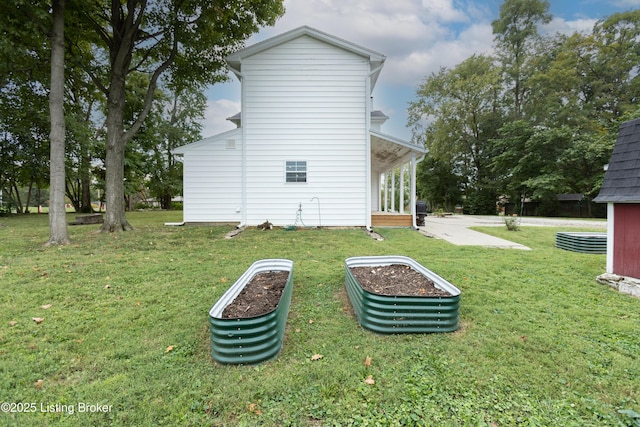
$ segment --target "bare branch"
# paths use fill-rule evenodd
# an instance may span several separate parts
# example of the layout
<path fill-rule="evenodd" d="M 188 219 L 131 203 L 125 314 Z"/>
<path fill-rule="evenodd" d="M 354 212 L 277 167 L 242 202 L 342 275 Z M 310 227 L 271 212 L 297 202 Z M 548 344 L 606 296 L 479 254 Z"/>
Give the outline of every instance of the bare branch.
<path fill-rule="evenodd" d="M 171 53 L 167 58 L 154 72 L 150 80 L 146 95 L 143 109 L 130 129 L 123 134 L 123 140 L 128 141 L 138 132 L 147 116 L 152 106 L 155 90 L 157 86 L 157 82 L 162 73 L 168 69 L 173 63 L 178 52 L 177 29 L 174 24 L 173 31 L 173 40 Z"/>

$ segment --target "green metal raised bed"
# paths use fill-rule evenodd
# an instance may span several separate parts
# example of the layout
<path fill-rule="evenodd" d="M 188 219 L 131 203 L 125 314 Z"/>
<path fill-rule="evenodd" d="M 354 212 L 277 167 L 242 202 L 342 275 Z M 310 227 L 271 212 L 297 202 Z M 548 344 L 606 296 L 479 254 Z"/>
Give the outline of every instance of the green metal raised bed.
<path fill-rule="evenodd" d="M 607 234 L 603 232 L 557 232 L 555 246 L 562 249 L 581 253 L 600 254 L 606 254 L 607 246 Z"/>
<path fill-rule="evenodd" d="M 209 311 L 209 318 L 212 356 L 215 361 L 224 364 L 257 364 L 275 358 L 281 350 L 283 342 L 285 327 L 293 289 L 293 261 L 284 259 L 265 259 L 254 262 L 233 285 L 229 288 Z M 271 312 L 256 317 L 244 318 L 222 318 L 223 311 L 238 295 L 257 273 L 287 271 L 289 275 L 278 306 Z"/>
<path fill-rule="evenodd" d="M 367 256 L 365 257 L 354 257 L 346 259 L 345 278 L 345 283 L 348 294 L 359 322 L 364 328 L 382 334 L 419 333 L 452 332 L 459 328 L 459 309 L 461 293 L 459 289 L 441 277 L 410 258 L 402 256 Z M 370 267 L 385 266 L 394 264 L 407 265 L 433 282 L 437 288 L 447 291 L 451 296 L 447 297 L 425 296 L 396 296 L 382 295 L 369 292 L 363 289 L 349 268 L 356 267 Z"/>

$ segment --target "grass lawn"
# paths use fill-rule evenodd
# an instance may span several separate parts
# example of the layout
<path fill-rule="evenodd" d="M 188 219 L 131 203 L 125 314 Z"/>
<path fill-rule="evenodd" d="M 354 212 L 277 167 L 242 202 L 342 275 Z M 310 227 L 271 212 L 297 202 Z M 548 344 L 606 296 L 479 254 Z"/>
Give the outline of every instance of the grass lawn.
<path fill-rule="evenodd" d="M 182 212 L 133 212 L 127 216 L 136 231 L 111 235 L 95 233 L 97 226 L 70 226 L 72 246 L 43 247 L 49 236 L 47 215 L 0 218 L 0 402 L 9 402 L 0 415 L 0 425 L 14 426 L 158 426 L 415 425 L 438 426 L 638 426 L 640 409 L 640 300 L 595 283 L 595 277 L 604 272 L 606 256 L 574 253 L 554 248 L 555 228 L 530 227 L 517 232 L 487 226 L 482 231 L 530 246 L 532 251 L 460 247 L 405 229 L 377 229 L 386 239 L 376 242 L 360 230 L 248 230 L 231 240 L 223 239 L 230 227 L 164 227 L 164 221 L 181 221 Z M 410 256 L 461 289 L 461 329 L 455 333 L 384 336 L 362 330 L 354 317 L 344 287 L 344 259 L 351 256 L 393 254 Z M 253 261 L 263 258 L 288 258 L 294 261 L 294 289 L 282 353 L 274 360 L 254 367 L 218 365 L 211 360 L 207 311 Z M 364 383 L 370 375 L 376 384 Z"/>

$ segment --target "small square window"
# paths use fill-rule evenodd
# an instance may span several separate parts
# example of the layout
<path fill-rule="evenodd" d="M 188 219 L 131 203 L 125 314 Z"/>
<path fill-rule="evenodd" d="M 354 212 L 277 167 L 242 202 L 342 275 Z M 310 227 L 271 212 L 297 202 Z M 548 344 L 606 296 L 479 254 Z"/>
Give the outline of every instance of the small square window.
<path fill-rule="evenodd" d="M 307 183 L 307 161 L 286 161 L 286 170 L 285 174 L 287 183 Z"/>

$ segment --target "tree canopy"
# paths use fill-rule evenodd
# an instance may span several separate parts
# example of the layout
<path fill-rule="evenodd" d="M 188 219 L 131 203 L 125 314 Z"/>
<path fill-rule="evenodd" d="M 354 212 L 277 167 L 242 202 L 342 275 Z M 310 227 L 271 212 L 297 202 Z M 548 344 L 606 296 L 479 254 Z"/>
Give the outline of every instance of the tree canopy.
<path fill-rule="evenodd" d="M 271 25 L 284 13 L 283 0 L 102 0 L 96 1 L 66 0 L 64 19 L 64 54 L 65 194 L 78 211 L 91 211 L 91 187 L 99 188 L 106 202 L 106 216 L 102 231 L 117 231 L 130 229 L 124 211 L 131 206 L 131 194 L 143 192 L 161 201 L 163 206 L 170 207 L 172 197 L 180 191 L 181 169 L 171 156 L 170 149 L 199 139 L 201 127 L 196 121 L 203 116 L 206 104 L 203 93 L 206 86 L 229 78 L 224 57 L 243 46 L 245 40 L 262 26 Z M 52 11 L 50 2 L 42 0 L 11 0 L 0 3 L 0 22 L 4 30 L 0 37 L 0 50 L 4 58 L 0 63 L 0 136 L 3 142 L 0 151 L 0 184 L 5 200 L 22 208 L 25 187 L 47 188 L 50 166 L 46 154 L 49 148 L 49 101 Z M 27 194 L 26 207 L 33 197 Z"/>
<path fill-rule="evenodd" d="M 640 49 L 640 10 L 616 14 L 598 21 L 590 33 L 560 34 L 541 36 L 539 26 L 551 20 L 548 1 L 505 0 L 499 18 L 493 22 L 496 56 L 473 56 L 457 65 L 429 75 L 417 89 L 417 99 L 409 105 L 409 121 L 415 141 L 424 143 L 429 152 L 422 168 L 431 169 L 434 163 L 449 165 L 451 174 L 463 177 L 462 196 L 467 212 L 495 213 L 498 199 L 506 199 L 516 203 L 526 199 L 540 202 L 540 214 L 553 214 L 557 195 L 563 193 L 581 193 L 589 201 L 597 194 L 621 121 L 637 117 L 640 112 L 635 106 L 640 95 L 639 59 Z M 443 194 L 433 195 L 439 187 L 431 180 L 421 179 L 418 185 L 430 187 L 422 192 L 443 201 Z"/>

